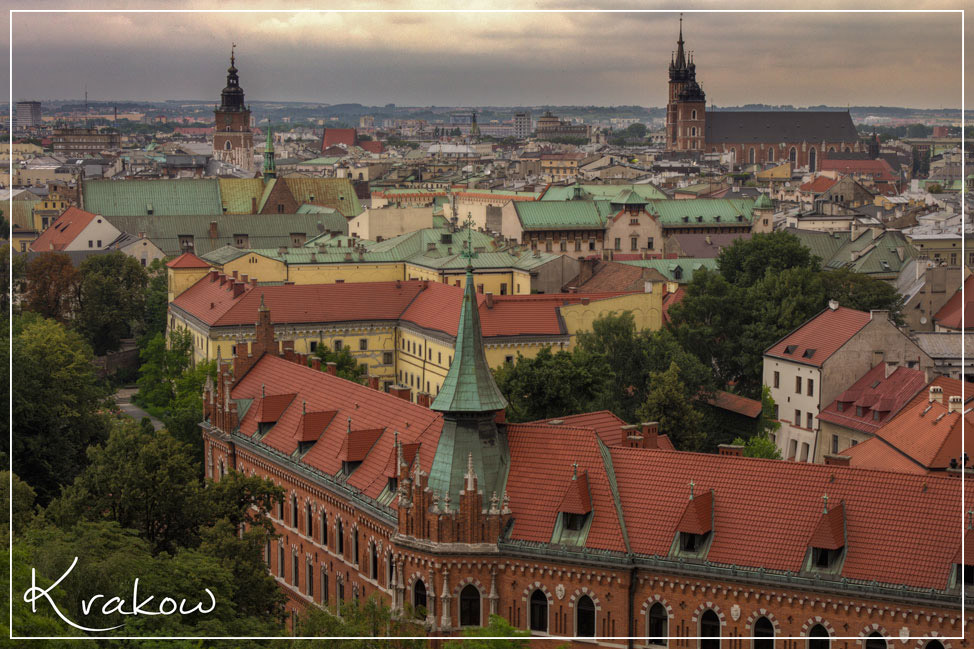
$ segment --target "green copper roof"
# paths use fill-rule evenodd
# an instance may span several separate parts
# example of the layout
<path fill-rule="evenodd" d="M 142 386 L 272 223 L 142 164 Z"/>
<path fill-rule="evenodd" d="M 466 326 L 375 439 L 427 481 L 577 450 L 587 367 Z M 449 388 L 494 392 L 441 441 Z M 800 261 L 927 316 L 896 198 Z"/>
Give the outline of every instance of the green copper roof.
<path fill-rule="evenodd" d="M 648 201 L 636 192 L 631 189 L 624 189 L 615 196 L 611 201 L 612 204 L 631 205 L 646 205 Z"/>
<path fill-rule="evenodd" d="M 713 271 L 718 271 L 717 258 L 681 258 L 679 259 L 659 259 L 622 261 L 618 263 L 645 268 L 652 268 L 664 275 L 668 280 L 683 284 L 691 281 L 695 271 L 703 268 Z"/>
<path fill-rule="evenodd" d="M 87 180 L 83 182 L 84 207 L 87 211 L 107 217 L 153 215 L 158 216 L 181 215 L 206 215 L 223 213 L 223 206 L 220 197 L 220 187 L 217 179 L 159 179 L 155 180 Z"/>
<path fill-rule="evenodd" d="M 770 199 L 767 195 L 762 193 L 759 197 L 755 202 L 753 209 L 773 209 L 773 204 Z"/>
<path fill-rule="evenodd" d="M 507 403 L 496 384 L 485 356 L 479 314 L 476 300 L 472 270 L 468 268 L 455 346 L 455 356 L 439 393 L 430 406 L 432 410 L 449 413 L 480 413 L 504 409 Z"/>
<path fill-rule="evenodd" d="M 604 229 L 607 215 L 611 212 L 608 201 L 538 201 L 536 202 L 514 202 L 515 211 L 525 230 L 549 229 Z"/>
<path fill-rule="evenodd" d="M 754 205 L 752 199 L 730 198 L 700 198 L 696 199 L 651 201 L 647 206 L 646 210 L 658 216 L 663 227 L 712 226 L 716 224 L 750 224 Z"/>
<path fill-rule="evenodd" d="M 540 200 L 545 201 L 566 201 L 575 198 L 577 188 L 583 199 L 610 200 L 619 194 L 621 190 L 628 189 L 648 200 L 656 200 L 665 199 L 666 195 L 652 184 L 608 185 L 581 185 L 577 184 L 569 186 L 555 186 L 549 187 Z"/>

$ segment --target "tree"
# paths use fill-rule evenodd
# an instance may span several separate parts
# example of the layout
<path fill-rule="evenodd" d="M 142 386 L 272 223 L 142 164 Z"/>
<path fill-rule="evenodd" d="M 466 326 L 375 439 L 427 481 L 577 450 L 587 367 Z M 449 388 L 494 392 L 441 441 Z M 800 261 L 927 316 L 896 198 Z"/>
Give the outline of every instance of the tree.
<path fill-rule="evenodd" d="M 530 421 L 568 415 L 588 411 L 598 395 L 602 382 L 588 367 L 576 364 L 572 355 L 562 350 L 553 354 L 550 347 L 545 347 L 533 358 L 526 358 L 519 353 L 514 363 L 507 363 L 494 371 L 496 383 L 508 401 L 508 419 L 513 422 Z"/>
<path fill-rule="evenodd" d="M 162 408 L 168 407 L 176 397 L 176 381 L 190 367 L 193 341 L 189 329 L 170 330 L 167 346 L 164 334 L 156 333 L 140 351 L 141 364 L 137 383 L 139 387 L 138 398 L 141 404 Z"/>
<path fill-rule="evenodd" d="M 352 355 L 348 347 L 344 347 L 338 351 L 333 351 L 326 345 L 319 343 L 314 354 L 318 358 L 321 360 L 323 372 L 327 364 L 332 362 L 336 364 L 337 375 L 342 378 L 361 384 L 365 384 L 366 380 L 367 370 L 366 366 L 358 363 Z"/>
<path fill-rule="evenodd" d="M 12 367 L 13 379 L 13 420 L 16 424 L 16 433 L 13 437 L 13 458 L 15 471 L 36 490 L 39 503 L 45 504 L 56 495 L 61 486 L 70 483 L 87 464 L 86 449 L 105 440 L 108 432 L 108 421 L 102 410 L 108 407 L 107 392 L 95 377 L 91 350 L 81 337 L 53 320 L 44 319 L 33 313 L 15 318 Z"/>
<path fill-rule="evenodd" d="M 77 321 L 77 327 L 89 341 L 98 356 L 119 348 L 121 339 L 139 328 L 144 314 L 148 276 L 144 268 L 132 257 L 119 252 L 94 256 L 85 260 L 81 265 L 80 306 Z"/>
<path fill-rule="evenodd" d="M 780 451 L 775 444 L 766 434 L 755 435 L 746 440 L 740 437 L 736 438 L 733 442 L 734 445 L 743 446 L 742 454 L 746 457 L 773 459 L 781 459 Z"/>
<path fill-rule="evenodd" d="M 679 367 L 674 361 L 665 372 L 653 372 L 650 377 L 650 387 L 646 400 L 637 412 L 642 421 L 654 421 L 659 422 L 661 432 L 666 434 L 679 450 L 690 451 L 700 450 L 704 446 L 706 439 L 701 427 L 703 419 L 701 414 L 695 409 L 686 397 L 687 388 L 681 380 Z"/>
<path fill-rule="evenodd" d="M 165 333 L 167 320 L 168 306 L 168 279 L 166 266 L 161 260 L 155 259 L 148 267 L 148 280 L 145 298 L 145 308 L 142 320 L 142 330 L 140 343 L 148 340 L 158 333 Z"/>
<path fill-rule="evenodd" d="M 927 189 L 928 193 L 933 194 L 940 194 L 943 190 L 941 183 L 933 183 L 929 185 L 928 184 Z"/>
<path fill-rule="evenodd" d="M 644 337 L 637 333 L 633 316 L 630 312 L 611 314 L 593 321 L 592 332 L 579 333 L 576 354 L 576 364 L 588 366 L 593 373 L 604 378 L 605 384 L 599 396 L 598 408 L 611 410 L 626 421 L 632 421 L 637 408 L 645 396 L 645 385 L 648 374 L 649 356 Z"/>
<path fill-rule="evenodd" d="M 342 641 L 342 647 L 353 649 L 420 649 L 426 646 L 425 629 L 419 621 L 406 617 L 393 616 L 389 608 L 374 597 L 362 602 L 355 600 L 338 603 L 338 610 L 309 607 L 298 621 L 297 634 L 302 636 L 331 637 L 342 636 L 362 639 Z M 309 649 L 320 646 L 321 642 L 302 640 L 294 644 L 299 649 Z M 387 639 L 390 635 L 406 639 Z"/>
<path fill-rule="evenodd" d="M 628 126 L 625 132 L 627 138 L 638 140 L 645 140 L 647 132 L 647 128 L 644 124 L 636 122 Z"/>
<path fill-rule="evenodd" d="M 81 276 L 68 255 L 54 252 L 45 252 L 40 254 L 27 264 L 25 276 L 28 289 L 24 303 L 24 308 L 62 323 L 68 322 L 74 315 L 77 309 Z"/>
<path fill-rule="evenodd" d="M 515 628 L 502 617 L 497 615 L 490 615 L 488 625 L 483 627 L 474 627 L 466 628 L 461 632 L 462 639 L 449 641 L 444 645 L 444 649 L 528 649 L 530 632 Z"/>
<path fill-rule="evenodd" d="M 905 324 L 902 315 L 904 299 L 893 286 L 884 281 L 843 268 L 843 269 L 824 271 L 820 273 L 826 300 L 837 300 L 840 305 L 863 311 L 880 310 L 888 311 L 892 320 L 899 325 Z"/>
<path fill-rule="evenodd" d="M 802 267 L 818 269 L 820 261 L 793 235 L 783 231 L 764 234 L 759 232 L 749 239 L 736 239 L 733 244 L 723 249 L 718 257 L 718 267 L 721 273 L 728 282 L 745 287 L 749 287 L 769 273 L 774 274 L 790 268 Z"/>

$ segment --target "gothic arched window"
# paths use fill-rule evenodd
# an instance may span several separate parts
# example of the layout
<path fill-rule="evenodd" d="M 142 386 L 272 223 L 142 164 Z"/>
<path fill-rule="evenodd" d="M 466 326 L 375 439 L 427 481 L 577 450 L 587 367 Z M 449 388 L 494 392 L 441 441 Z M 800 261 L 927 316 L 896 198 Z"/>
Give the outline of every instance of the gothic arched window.
<path fill-rule="evenodd" d="M 773 625 L 767 617 L 761 617 L 756 622 L 754 626 L 754 632 L 753 649 L 773 649 L 774 645 L 774 629 Z"/>
<path fill-rule="evenodd" d="M 720 649 L 720 620 L 717 614 L 713 610 L 707 609 L 700 618 L 700 649 Z"/>
<path fill-rule="evenodd" d="M 229 140 L 225 142 L 225 150 L 231 150 L 231 143 Z"/>
<path fill-rule="evenodd" d="M 813 146 L 809 152 L 809 171 L 812 172 L 816 171 L 816 167 L 817 157 L 816 150 Z"/>
<path fill-rule="evenodd" d="M 767 161 L 769 162 L 773 162 L 775 157 L 775 152 L 773 147 L 769 147 L 767 151 Z"/>
<path fill-rule="evenodd" d="M 427 593 L 425 584 L 420 578 L 414 583 L 413 594 L 413 606 L 415 614 L 419 619 L 425 616 L 427 604 Z"/>
<path fill-rule="evenodd" d="M 591 598 L 584 594 L 578 601 L 576 605 L 576 636 L 581 637 L 595 637 L 596 620 L 595 619 L 595 607 Z"/>
<path fill-rule="evenodd" d="M 794 164 L 797 162 L 797 150 L 795 147 L 791 147 L 789 153 L 789 161 Z"/>
<path fill-rule="evenodd" d="M 648 630 L 649 644 L 665 646 L 667 641 L 668 621 L 668 614 L 664 606 L 657 601 L 651 608 L 649 612 L 648 625 Z"/>
<path fill-rule="evenodd" d="M 830 637 L 828 632 L 824 626 L 820 624 L 816 624 L 809 632 L 808 649 L 829 649 L 830 645 Z"/>
<path fill-rule="evenodd" d="M 869 635 L 865 642 L 865 649 L 887 649 L 887 642 L 878 631 L 875 631 Z"/>
<path fill-rule="evenodd" d="M 480 598 L 480 593 L 476 586 L 469 584 L 461 590 L 459 599 L 460 619 L 460 626 L 480 626 L 481 611 Z"/>
<path fill-rule="evenodd" d="M 755 164 L 755 150 L 752 146 L 749 151 L 749 163 L 753 164 L 754 162 Z"/>
<path fill-rule="evenodd" d="M 535 589 L 531 595 L 530 604 L 530 629 L 533 631 L 548 632 L 548 601 L 547 597 L 543 591 L 539 589 Z"/>

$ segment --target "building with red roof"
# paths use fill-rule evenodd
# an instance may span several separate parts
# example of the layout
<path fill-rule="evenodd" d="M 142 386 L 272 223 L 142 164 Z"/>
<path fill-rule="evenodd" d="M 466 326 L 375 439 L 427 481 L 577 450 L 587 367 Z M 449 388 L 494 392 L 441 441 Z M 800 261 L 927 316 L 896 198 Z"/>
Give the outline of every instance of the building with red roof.
<path fill-rule="evenodd" d="M 648 638 L 783 637 L 853 641 L 887 648 L 895 637 L 958 637 L 974 619 L 962 616 L 959 590 L 974 556 L 959 552 L 969 533 L 962 528 L 962 483 L 951 470 L 935 475 L 747 458 L 735 453 L 712 455 L 663 450 L 655 423 L 624 427 L 605 412 L 527 423 L 506 423 L 505 402 L 487 368 L 477 297 L 469 280 L 461 300 L 455 356 L 442 393 L 431 402 L 410 403 L 406 386 L 394 386 L 389 393 L 341 379 L 295 351 L 285 326 L 278 341 L 267 305 L 260 305 L 252 342 L 219 364 L 217 381 L 205 385 L 203 435 L 208 479 L 218 480 L 229 470 L 264 476 L 285 488 L 285 501 L 270 517 L 278 536 L 270 539 L 264 555 L 292 610 L 377 596 L 395 612 L 419 613 L 431 635 L 446 636 L 486 624 L 493 613 L 538 636 L 574 636 L 583 643 L 631 637 L 642 647 Z M 933 649 L 924 639 L 915 646 Z"/>
<path fill-rule="evenodd" d="M 30 244 L 30 250 L 36 252 L 98 250 L 106 248 L 120 236 L 121 231 L 101 216 L 72 206 L 67 209 L 45 230 Z"/>
<path fill-rule="evenodd" d="M 911 399 L 905 407 L 877 430 L 872 438 L 842 452 L 851 466 L 898 471 L 921 474 L 941 474 L 967 464 L 967 458 L 974 456 L 974 435 L 962 435 L 962 425 L 969 430 L 974 421 L 972 410 L 974 398 L 974 385 L 945 377 L 937 377 Z"/>
<path fill-rule="evenodd" d="M 819 414 L 821 444 L 817 448 L 815 461 L 824 463 L 826 454 L 836 455 L 856 445 L 869 439 L 919 392 L 927 385 L 925 372 L 884 362 L 876 365 L 825 407 Z"/>
<path fill-rule="evenodd" d="M 421 393 L 438 394 L 453 360 L 464 288 L 423 280 L 356 283 L 260 285 L 247 275 L 226 275 L 199 264 L 198 258 L 184 255 L 170 263 L 193 267 L 195 282 L 170 300 L 169 311 L 172 328 L 187 329 L 194 333 L 196 358 L 201 361 L 230 356 L 242 340 L 250 339 L 260 304 L 265 303 L 274 314 L 274 325 L 289 331 L 299 353 L 314 353 L 321 344 L 331 349 L 346 348 L 385 386 L 398 383 L 409 386 L 414 400 Z M 506 296 L 476 293 L 477 308 L 491 368 L 522 355 L 533 358 L 545 345 L 557 350 L 572 350 L 579 331 L 589 331 L 593 320 L 611 312 L 633 311 L 640 329 L 662 327 L 661 294 L 640 291 Z"/>
<path fill-rule="evenodd" d="M 865 187 L 869 188 L 884 194 L 899 194 L 902 183 L 901 177 L 890 165 L 885 159 L 831 159 L 825 158 L 820 161 L 820 170 L 825 171 L 832 171 L 844 175 L 851 176 Z"/>
<path fill-rule="evenodd" d="M 332 147 L 343 145 L 346 149 L 358 145 L 357 132 L 355 128 L 325 128 L 323 134 L 321 148 L 323 152 Z"/>
<path fill-rule="evenodd" d="M 819 414 L 843 391 L 877 365 L 886 362 L 924 371 L 933 367 L 933 361 L 916 343 L 894 325 L 886 311 L 862 312 L 842 306 L 831 300 L 827 308 L 765 350 L 763 366 L 763 383 L 769 387 L 778 410 L 777 417 L 782 426 L 773 436 L 783 458 L 812 463 L 821 451 Z"/>
<path fill-rule="evenodd" d="M 974 329 L 974 273 L 965 279 L 963 287 L 958 289 L 944 305 L 934 316 L 935 332 L 946 332 Z"/>

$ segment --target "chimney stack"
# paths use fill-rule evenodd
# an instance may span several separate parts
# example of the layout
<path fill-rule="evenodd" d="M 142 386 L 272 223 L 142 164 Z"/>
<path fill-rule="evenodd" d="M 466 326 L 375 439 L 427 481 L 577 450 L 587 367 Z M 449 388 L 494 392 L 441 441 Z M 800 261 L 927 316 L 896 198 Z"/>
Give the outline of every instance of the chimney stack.
<path fill-rule="evenodd" d="M 485 302 L 488 309 L 492 309 L 494 305 L 493 296 L 492 292 L 487 292 L 486 294 L 486 298 Z"/>
<path fill-rule="evenodd" d="M 326 372 L 331 375 L 337 376 L 337 363 L 333 362 L 326 362 Z"/>
<path fill-rule="evenodd" d="M 389 393 L 399 398 L 403 399 L 407 401 L 411 401 L 411 390 L 408 386 L 395 384 L 397 385 L 390 386 Z"/>
<path fill-rule="evenodd" d="M 839 304 L 837 300 L 831 299 L 833 300 L 829 300 L 828 304 L 828 308 L 833 311 L 837 310 L 839 308 Z"/>
<path fill-rule="evenodd" d="M 718 448 L 719 449 L 718 454 L 724 456 L 735 456 L 739 457 L 743 456 L 744 445 L 724 444 L 720 444 Z"/>
<path fill-rule="evenodd" d="M 837 454 L 828 454 L 824 456 L 825 465 L 834 466 L 850 466 L 851 458 L 850 456 Z"/>
<path fill-rule="evenodd" d="M 658 422 L 645 422 L 641 423 L 642 435 L 644 439 L 644 448 L 659 448 L 658 439 L 659 434 L 658 433 L 659 426 Z"/>
<path fill-rule="evenodd" d="M 211 221 L 209 225 L 209 239 L 216 239 L 218 236 L 218 227 L 216 221 Z"/>
<path fill-rule="evenodd" d="M 317 371 L 321 371 L 321 359 L 316 356 L 311 358 L 311 368 Z"/>
<path fill-rule="evenodd" d="M 960 395 L 949 396 L 948 403 L 948 413 L 959 412 L 963 412 L 963 401 Z"/>
<path fill-rule="evenodd" d="M 243 294 L 245 290 L 245 284 L 235 281 L 233 284 L 233 297 L 236 298 Z"/>
<path fill-rule="evenodd" d="M 379 390 L 379 376 L 370 376 L 367 377 L 369 387 L 374 390 Z"/>
<path fill-rule="evenodd" d="M 431 398 L 429 394 L 425 392 L 418 392 L 416 396 L 416 403 L 421 406 L 428 408 L 431 402 Z"/>
<path fill-rule="evenodd" d="M 929 387 L 929 403 L 937 402 L 938 403 L 943 404 L 943 388 L 940 386 L 934 385 Z"/>

